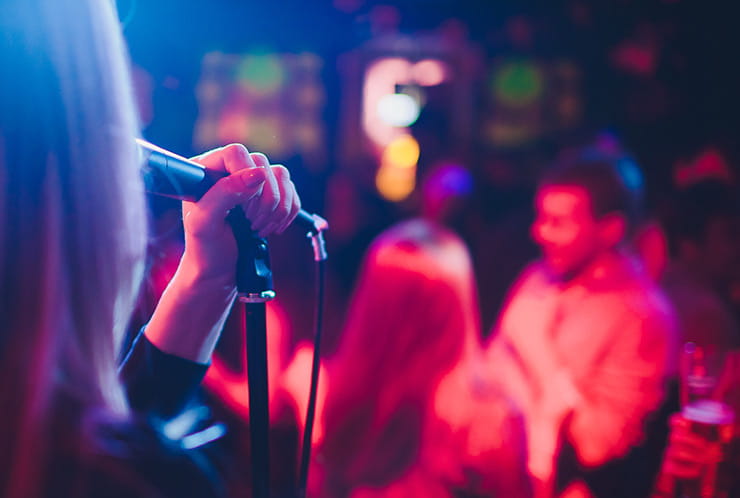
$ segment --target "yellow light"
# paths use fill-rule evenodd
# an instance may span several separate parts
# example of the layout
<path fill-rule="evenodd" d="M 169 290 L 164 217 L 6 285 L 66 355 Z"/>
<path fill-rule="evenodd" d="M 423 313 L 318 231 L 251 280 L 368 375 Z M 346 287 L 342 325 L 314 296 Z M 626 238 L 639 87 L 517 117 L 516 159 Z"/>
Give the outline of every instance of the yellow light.
<path fill-rule="evenodd" d="M 399 202 L 408 197 L 414 190 L 416 186 L 416 173 L 420 150 L 419 145 L 415 138 L 410 135 L 402 135 L 391 142 L 382 153 L 381 165 L 376 175 L 376 187 L 381 196 L 393 202 Z"/>
<path fill-rule="evenodd" d="M 378 191 L 382 197 L 393 202 L 398 202 L 403 200 L 409 196 L 413 191 L 415 187 L 416 168 L 400 168 L 387 164 L 382 164 L 377 173 L 375 181 Z"/>
<path fill-rule="evenodd" d="M 382 164 L 387 164 L 396 168 L 407 169 L 415 168 L 419 159 L 420 150 L 419 145 L 415 138 L 410 135 L 402 135 L 391 142 L 385 149 L 382 156 Z"/>

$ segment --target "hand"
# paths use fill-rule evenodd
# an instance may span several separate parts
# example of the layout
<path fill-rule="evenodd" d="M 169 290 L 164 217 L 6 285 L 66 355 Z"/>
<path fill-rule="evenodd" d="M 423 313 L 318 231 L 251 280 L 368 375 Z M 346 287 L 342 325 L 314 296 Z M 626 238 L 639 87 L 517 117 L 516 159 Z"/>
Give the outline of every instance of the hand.
<path fill-rule="evenodd" d="M 161 298 L 145 332 L 148 339 L 162 351 L 201 363 L 208 363 L 236 294 L 236 264 L 238 253 L 231 227 L 226 220 L 227 213 L 236 206 L 241 206 L 253 228 L 261 237 L 285 230 L 300 210 L 300 202 L 286 168 L 278 165 L 271 166 L 263 154 L 249 153 L 243 145 L 228 145 L 192 159 L 207 168 L 230 174 L 216 182 L 197 202 L 183 202 L 183 219 L 185 231 L 185 249 L 178 268 Z"/>
<path fill-rule="evenodd" d="M 242 144 L 232 144 L 203 154 L 191 159 L 209 169 L 229 173 L 210 188 L 198 202 L 183 202 L 183 219 L 185 230 L 185 261 L 204 276 L 234 279 L 237 254 L 237 249 L 230 225 L 226 221 L 227 214 L 234 207 L 241 206 L 253 229 L 262 237 L 281 232 L 293 221 L 300 208 L 300 201 L 287 169 L 281 165 L 271 165 L 265 155 L 260 153 L 250 153 Z"/>
<path fill-rule="evenodd" d="M 670 431 L 669 441 L 664 455 L 663 472 L 672 476 L 683 479 L 698 477 L 706 465 L 719 462 L 723 457 L 722 448 L 719 443 L 709 441 L 691 431 L 691 422 L 679 414 L 674 414 L 670 420 Z"/>

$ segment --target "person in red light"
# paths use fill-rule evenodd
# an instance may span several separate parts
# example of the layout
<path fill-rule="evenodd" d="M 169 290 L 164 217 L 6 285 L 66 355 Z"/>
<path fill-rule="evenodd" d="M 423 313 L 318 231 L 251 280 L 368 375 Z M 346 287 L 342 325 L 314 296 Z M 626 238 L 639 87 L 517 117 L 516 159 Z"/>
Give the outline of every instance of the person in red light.
<path fill-rule="evenodd" d="M 537 481 L 537 496 L 641 496 L 635 487 L 643 484 L 648 492 L 652 476 L 640 476 L 640 472 L 655 472 L 650 462 L 641 462 L 640 470 L 611 468 L 616 460 L 622 461 L 644 441 L 647 418 L 664 403 L 668 381 L 675 373 L 675 317 L 664 296 L 628 249 L 626 241 L 638 220 L 642 179 L 636 165 L 628 160 L 587 152 L 560 162 L 549 170 L 538 186 L 532 235 L 543 255 L 524 271 L 512 289 L 487 347 L 488 370 L 499 379 L 504 391 L 522 407 L 527 429 L 529 457 L 528 468 Z"/>
<path fill-rule="evenodd" d="M 523 424 L 516 408 L 483 380 L 478 339 L 477 299 L 469 255 L 462 241 L 450 231 L 428 221 L 410 220 L 390 228 L 377 237 L 367 252 L 338 353 L 327 365 L 327 394 L 325 408 L 320 412 L 324 434 L 315 451 L 308 484 L 313 496 L 358 498 L 423 496 L 428 497 L 474 496 L 530 497 L 530 485 L 525 466 L 526 459 Z"/>

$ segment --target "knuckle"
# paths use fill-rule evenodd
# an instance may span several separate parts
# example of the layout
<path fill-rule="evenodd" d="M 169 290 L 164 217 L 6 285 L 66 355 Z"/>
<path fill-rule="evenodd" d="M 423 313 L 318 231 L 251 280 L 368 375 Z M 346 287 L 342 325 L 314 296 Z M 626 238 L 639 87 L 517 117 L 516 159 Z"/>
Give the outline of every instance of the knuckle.
<path fill-rule="evenodd" d="M 250 155 L 256 164 L 265 166 L 269 165 L 269 160 L 267 156 L 263 153 L 261 152 L 252 152 L 254 153 L 250 153 Z"/>
<path fill-rule="evenodd" d="M 279 179 L 286 180 L 290 180 L 290 171 L 283 165 L 279 164 L 277 165 L 272 165 L 271 168 L 275 175 Z"/>
<path fill-rule="evenodd" d="M 247 148 L 243 144 L 237 143 L 227 144 L 223 149 L 222 148 L 225 159 L 229 161 L 238 161 L 242 160 L 247 156 L 248 152 Z"/>
<path fill-rule="evenodd" d="M 281 204 L 281 200 L 279 196 L 276 194 L 272 194 L 274 195 L 270 196 L 269 203 L 270 206 L 273 211 L 278 209 L 278 208 Z"/>
<path fill-rule="evenodd" d="M 272 210 L 276 209 L 280 203 L 280 195 L 275 191 L 271 189 L 265 189 L 261 196 L 261 205 L 268 207 Z"/>
<path fill-rule="evenodd" d="M 293 203 L 289 200 L 291 199 L 284 198 L 280 200 L 279 209 L 282 213 L 286 215 L 290 213 L 292 210 Z"/>
<path fill-rule="evenodd" d="M 224 191 L 228 194 L 240 195 L 243 191 L 243 181 L 236 175 L 230 175 L 221 180 L 223 187 Z"/>

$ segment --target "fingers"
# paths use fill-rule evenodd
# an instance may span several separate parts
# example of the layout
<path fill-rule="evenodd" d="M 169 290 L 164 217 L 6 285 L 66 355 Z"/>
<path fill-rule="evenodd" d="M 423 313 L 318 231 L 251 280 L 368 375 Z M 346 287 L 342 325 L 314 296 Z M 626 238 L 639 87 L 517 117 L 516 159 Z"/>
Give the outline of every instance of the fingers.
<path fill-rule="evenodd" d="M 264 171 L 266 180 L 261 194 L 258 198 L 251 202 L 243 204 L 244 211 L 247 217 L 252 223 L 252 229 L 258 232 L 262 236 L 263 231 L 271 221 L 269 219 L 279 206 L 280 202 L 280 190 L 277 184 L 277 180 L 267 158 L 264 154 L 254 153 L 251 156 L 256 166 Z"/>
<path fill-rule="evenodd" d="M 252 156 L 244 145 L 240 144 L 229 144 L 229 145 L 212 150 L 190 159 L 210 169 L 227 173 L 232 174 L 242 169 L 249 168 L 256 168 L 257 166 Z"/>
<path fill-rule="evenodd" d="M 723 457 L 721 444 L 707 440 L 691 431 L 691 423 L 678 413 L 670 418 L 671 432 L 665 454 L 664 468 L 667 473 L 680 478 L 692 478 L 698 476 L 706 465 L 721 461 Z"/>
<path fill-rule="evenodd" d="M 204 224 L 223 220 L 233 207 L 241 205 L 247 218 L 251 221 L 251 227 L 262 238 L 272 233 L 284 231 L 299 212 L 301 204 L 287 169 L 281 165 L 270 165 L 268 158 L 262 153 L 250 153 L 242 144 L 232 144 L 194 157 L 194 161 L 210 169 L 229 173 L 229 175 L 219 180 L 197 203 L 199 209 L 189 215 L 200 218 L 194 222 L 207 230 Z"/>
<path fill-rule="evenodd" d="M 281 199 L 284 199 L 283 209 L 287 210 L 287 215 L 283 222 L 278 224 L 276 229 L 277 233 L 281 233 L 290 225 L 297 215 L 301 208 L 301 203 L 294 186 L 290 179 L 290 174 L 287 168 L 281 166 L 277 166 L 272 169 L 277 177 L 281 193 Z"/>
<path fill-rule="evenodd" d="M 236 206 L 244 203 L 262 193 L 266 182 L 264 168 L 251 168 L 243 169 L 221 179 L 196 202 L 197 209 L 188 209 L 188 215 L 199 219 L 188 220 L 196 224 L 206 231 L 215 226 L 219 226 L 224 224 L 228 212 Z"/>
<path fill-rule="evenodd" d="M 243 205 L 248 218 L 252 221 L 252 228 L 257 231 L 259 236 L 263 237 L 275 232 L 281 232 L 290 224 L 297 214 L 300 208 L 300 201 L 297 195 L 288 170 L 283 165 L 270 165 L 267 157 L 259 153 L 255 153 L 251 155 L 258 167 L 265 170 L 266 180 L 260 197 L 251 200 Z"/>

